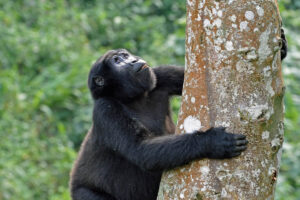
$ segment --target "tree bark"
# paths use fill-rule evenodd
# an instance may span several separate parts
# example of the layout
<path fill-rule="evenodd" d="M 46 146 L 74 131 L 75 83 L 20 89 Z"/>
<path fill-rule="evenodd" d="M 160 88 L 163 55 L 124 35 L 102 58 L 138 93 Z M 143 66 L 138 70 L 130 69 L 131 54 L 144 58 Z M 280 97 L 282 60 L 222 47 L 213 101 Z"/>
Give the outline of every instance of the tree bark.
<path fill-rule="evenodd" d="M 158 200 L 173 199 L 235 199 L 239 200 L 246 199 L 264 200 L 269 199 L 274 199 L 274 191 L 279 168 L 279 164 L 281 156 L 283 137 L 283 99 L 284 87 L 281 73 L 280 50 L 281 43 L 280 34 L 281 19 L 279 13 L 276 0 L 241 0 L 237 1 L 229 0 L 224 1 L 210 0 L 187 0 L 186 56 L 186 67 L 181 109 L 179 116 L 176 133 L 180 134 L 200 129 L 205 130 L 211 127 L 224 126 L 229 132 L 246 134 L 249 141 L 248 149 L 237 158 L 221 160 L 204 159 L 190 164 L 181 168 L 165 172 L 162 179 L 158 196 Z"/>

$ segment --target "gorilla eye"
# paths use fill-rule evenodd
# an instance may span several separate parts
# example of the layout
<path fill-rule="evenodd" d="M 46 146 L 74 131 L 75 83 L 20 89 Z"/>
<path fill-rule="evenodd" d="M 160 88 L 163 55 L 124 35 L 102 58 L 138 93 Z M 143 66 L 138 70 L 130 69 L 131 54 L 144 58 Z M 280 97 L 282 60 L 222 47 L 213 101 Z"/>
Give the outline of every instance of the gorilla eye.
<path fill-rule="evenodd" d="M 100 76 L 97 76 L 93 78 L 96 85 L 99 86 L 103 86 L 105 81 L 104 82 L 104 78 Z"/>
<path fill-rule="evenodd" d="M 119 57 L 117 56 L 116 55 L 113 59 L 116 64 L 119 64 L 121 61 Z"/>

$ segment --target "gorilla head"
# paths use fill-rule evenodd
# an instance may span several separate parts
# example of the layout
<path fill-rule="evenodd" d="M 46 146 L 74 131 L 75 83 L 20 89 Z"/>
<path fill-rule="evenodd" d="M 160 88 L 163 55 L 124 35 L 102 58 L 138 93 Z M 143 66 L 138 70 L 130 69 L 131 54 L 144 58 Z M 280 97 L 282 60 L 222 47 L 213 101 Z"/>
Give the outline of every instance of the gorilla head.
<path fill-rule="evenodd" d="M 118 49 L 116 50 L 111 50 L 107 52 L 96 61 L 91 70 L 89 75 L 88 84 L 89 88 L 94 99 L 97 99 L 101 97 L 113 97 L 123 101 L 128 101 L 142 95 L 146 92 L 150 91 L 155 87 L 156 83 L 156 78 L 154 73 L 152 69 L 148 66 L 146 62 L 140 58 L 130 53 L 124 49 Z"/>

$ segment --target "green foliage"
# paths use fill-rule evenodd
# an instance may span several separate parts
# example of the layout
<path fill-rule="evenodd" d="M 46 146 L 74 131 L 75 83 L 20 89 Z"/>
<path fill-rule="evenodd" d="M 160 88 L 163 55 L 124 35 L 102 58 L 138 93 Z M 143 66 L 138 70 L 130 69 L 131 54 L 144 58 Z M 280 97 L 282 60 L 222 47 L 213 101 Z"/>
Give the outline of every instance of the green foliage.
<path fill-rule="evenodd" d="M 87 87 L 87 77 L 91 64 L 106 50 L 114 48 L 126 48 L 146 59 L 152 65 L 173 63 L 179 65 L 184 65 L 185 11 L 185 1 L 179 0 L 107 0 L 54 0 L 50 1 L 40 0 L 18 0 L 12 1 L 0 0 L 0 147 L 0 200 L 22 200 L 33 199 L 66 200 L 70 199 L 68 189 L 69 172 L 82 139 L 91 125 L 91 116 L 92 102 Z M 299 122 L 300 100 L 299 79 L 300 41 L 297 37 L 299 33 L 299 2 L 292 0 L 285 0 L 280 2 L 280 7 L 287 30 L 290 53 L 284 64 L 285 79 L 287 87 L 285 102 L 286 106 L 286 135 L 281 172 L 277 189 L 277 199 L 299 199 L 300 173 Z M 180 99 L 173 99 L 171 108 L 176 112 L 180 108 Z M 175 122 L 178 117 L 174 115 Z"/>
<path fill-rule="evenodd" d="M 172 63 L 183 64 L 184 52 L 185 22 L 184 13 L 185 6 L 184 2 L 162 1 L 131 1 L 127 0 L 99 1 L 82 1 L 55 0 L 51 1 L 37 0 L 24 0 L 10 1 L 0 0 L 0 130 L 0 189 L 0 199 L 20 200 L 25 199 L 59 199 L 69 199 L 68 184 L 69 172 L 79 146 L 85 134 L 91 126 L 91 116 L 92 102 L 87 87 L 87 77 L 91 64 L 106 50 L 114 48 L 127 48 L 148 60 L 153 65 L 160 63 Z"/>

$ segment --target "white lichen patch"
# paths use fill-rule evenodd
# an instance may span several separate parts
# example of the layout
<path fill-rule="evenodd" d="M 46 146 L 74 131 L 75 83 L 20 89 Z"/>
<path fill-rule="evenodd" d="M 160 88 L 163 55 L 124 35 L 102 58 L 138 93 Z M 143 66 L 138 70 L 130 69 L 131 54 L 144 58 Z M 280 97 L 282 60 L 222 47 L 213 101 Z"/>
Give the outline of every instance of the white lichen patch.
<path fill-rule="evenodd" d="M 261 170 L 259 169 L 254 169 L 256 170 L 252 170 L 252 175 L 257 178 L 258 178 L 261 172 Z"/>
<path fill-rule="evenodd" d="M 234 50 L 233 45 L 234 44 L 230 41 L 227 41 L 225 45 L 225 47 L 227 51 L 231 51 Z"/>
<path fill-rule="evenodd" d="M 270 77 L 271 73 L 271 68 L 272 67 L 268 66 L 263 69 L 263 73 L 264 77 Z"/>
<path fill-rule="evenodd" d="M 258 196 L 259 194 L 259 188 L 256 188 L 255 191 L 255 195 Z"/>
<path fill-rule="evenodd" d="M 184 128 L 182 123 L 180 126 L 180 129 L 183 129 Z"/>
<path fill-rule="evenodd" d="M 221 195 L 222 199 L 223 198 L 227 197 L 227 192 L 225 188 L 222 188 Z"/>
<path fill-rule="evenodd" d="M 222 9 L 221 11 L 220 9 L 217 13 L 218 17 L 222 17 L 223 15 Z"/>
<path fill-rule="evenodd" d="M 185 198 L 185 196 L 183 192 L 180 193 L 180 198 L 183 199 Z"/>
<path fill-rule="evenodd" d="M 197 17 L 195 20 L 197 21 L 201 21 L 201 17 L 199 13 Z"/>
<path fill-rule="evenodd" d="M 191 100 L 192 103 L 195 103 L 196 100 L 195 97 L 192 97 Z"/>
<path fill-rule="evenodd" d="M 221 51 L 221 47 L 216 45 L 215 45 L 214 49 L 215 47 L 215 52 L 218 53 Z"/>
<path fill-rule="evenodd" d="M 282 122 L 281 121 L 278 125 L 278 127 L 279 135 L 283 136 L 284 132 L 284 123 Z"/>
<path fill-rule="evenodd" d="M 175 177 L 174 176 L 174 174 L 170 173 L 166 176 L 169 178 Z"/>
<path fill-rule="evenodd" d="M 246 19 L 251 20 L 255 19 L 254 18 L 254 13 L 251 11 L 246 11 L 245 14 Z"/>
<path fill-rule="evenodd" d="M 205 0 L 204 0 L 200 2 L 198 6 L 198 7 L 200 11 L 201 7 L 202 9 L 205 3 Z"/>
<path fill-rule="evenodd" d="M 237 62 L 236 67 L 237 71 L 242 74 L 246 73 L 251 74 L 253 74 L 255 70 L 255 68 L 252 64 L 248 62 L 243 62 L 245 61 L 241 60 Z"/>
<path fill-rule="evenodd" d="M 271 97 L 275 95 L 275 92 L 272 86 L 272 79 L 269 79 L 266 83 L 266 89 L 269 94 Z"/>
<path fill-rule="evenodd" d="M 281 146 L 281 143 L 279 138 L 274 138 L 271 142 L 271 147 L 274 147 Z"/>
<path fill-rule="evenodd" d="M 202 128 L 200 120 L 199 120 L 196 118 L 192 116 L 188 116 L 184 121 L 183 125 L 184 129 L 186 132 L 187 133 L 192 133 L 193 131 L 200 130 Z"/>
<path fill-rule="evenodd" d="M 266 166 L 266 165 L 264 161 L 261 161 L 261 165 L 264 169 Z"/>
<path fill-rule="evenodd" d="M 213 23 L 213 25 L 217 27 L 218 28 L 220 28 L 222 24 L 222 20 L 218 18 L 219 19 L 216 19 Z"/>
<path fill-rule="evenodd" d="M 231 21 L 234 22 L 236 21 L 236 15 L 232 15 L 230 18 Z"/>
<path fill-rule="evenodd" d="M 268 113 L 269 109 L 267 104 L 263 104 L 265 105 L 256 105 L 249 107 L 244 108 L 240 109 L 246 111 L 248 115 L 251 120 L 257 120 L 261 117 L 263 117 L 267 118 L 268 121 L 270 114 Z"/>
<path fill-rule="evenodd" d="M 204 27 L 209 27 L 211 25 L 210 20 L 206 19 L 204 21 Z"/>
<path fill-rule="evenodd" d="M 200 168 L 201 175 L 205 175 L 209 174 L 210 170 L 209 167 L 205 166 L 204 166 Z"/>
<path fill-rule="evenodd" d="M 277 72 L 279 69 L 279 65 L 277 63 L 278 58 L 280 57 L 280 53 L 276 53 L 273 59 L 272 66 L 272 70 L 273 72 Z"/>
<path fill-rule="evenodd" d="M 185 101 L 189 100 L 188 99 L 188 95 L 185 95 L 184 98 Z"/>
<path fill-rule="evenodd" d="M 194 7 L 195 3 L 195 1 L 193 0 L 187 0 L 187 2 L 188 6 L 193 7 Z"/>
<path fill-rule="evenodd" d="M 253 51 L 248 52 L 246 58 L 248 59 L 246 60 L 252 61 L 257 59 L 258 57 L 258 56 L 255 50 L 251 50 Z"/>
<path fill-rule="evenodd" d="M 188 44 L 192 43 L 190 42 L 194 40 L 195 36 L 191 28 L 188 28 L 187 33 Z"/>
<path fill-rule="evenodd" d="M 259 48 L 258 50 L 260 63 L 261 63 L 267 59 L 268 57 L 269 56 L 270 56 L 272 52 L 268 44 L 269 37 L 271 30 L 271 28 L 272 24 L 270 24 L 266 31 L 261 34 L 259 39 L 260 45 L 259 43 Z"/>
<path fill-rule="evenodd" d="M 276 168 L 271 165 L 269 168 L 268 173 L 269 176 L 271 176 L 276 170 L 277 172 Z"/>
<path fill-rule="evenodd" d="M 215 126 L 218 127 L 218 126 L 225 127 L 230 127 L 231 123 L 230 125 L 230 122 L 216 120 L 215 122 Z"/>
<path fill-rule="evenodd" d="M 259 6 L 256 6 L 256 10 L 259 16 L 262 17 L 264 14 L 264 9 Z"/>
<path fill-rule="evenodd" d="M 215 15 L 217 15 L 217 9 L 216 8 L 212 8 L 212 13 Z"/>
<path fill-rule="evenodd" d="M 242 31 L 246 30 L 248 26 L 248 22 L 246 21 L 242 21 L 240 24 L 240 31 Z"/>
<path fill-rule="evenodd" d="M 262 139 L 264 140 L 268 139 L 270 134 L 269 131 L 264 131 L 262 134 Z"/>

